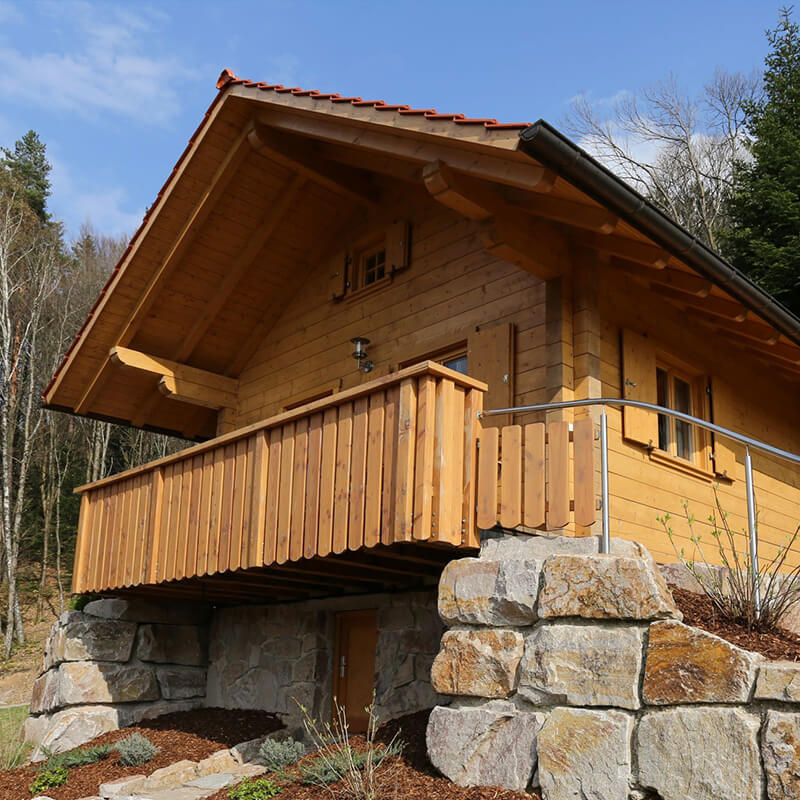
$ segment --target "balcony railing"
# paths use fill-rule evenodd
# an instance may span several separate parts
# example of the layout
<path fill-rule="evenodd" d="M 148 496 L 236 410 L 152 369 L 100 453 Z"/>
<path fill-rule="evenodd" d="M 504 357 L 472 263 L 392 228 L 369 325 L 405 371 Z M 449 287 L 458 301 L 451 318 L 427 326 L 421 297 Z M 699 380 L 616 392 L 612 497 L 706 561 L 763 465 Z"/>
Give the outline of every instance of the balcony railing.
<path fill-rule="evenodd" d="M 473 547 L 478 543 L 475 521 L 475 461 L 478 415 L 487 385 L 432 362 L 425 362 L 282 414 L 145 465 L 78 488 L 81 507 L 73 582 L 74 592 L 102 591 L 275 564 L 395 543 L 416 541 Z"/>

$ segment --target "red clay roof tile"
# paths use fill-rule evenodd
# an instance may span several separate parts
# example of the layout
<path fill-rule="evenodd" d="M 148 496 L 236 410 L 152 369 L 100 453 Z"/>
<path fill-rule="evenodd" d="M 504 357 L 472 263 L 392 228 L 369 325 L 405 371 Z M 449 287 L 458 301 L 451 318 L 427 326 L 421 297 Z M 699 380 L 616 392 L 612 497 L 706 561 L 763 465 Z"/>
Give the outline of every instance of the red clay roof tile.
<path fill-rule="evenodd" d="M 400 114 L 420 115 L 427 119 L 442 121 L 451 121 L 457 124 L 482 125 L 487 129 L 497 130 L 506 129 L 525 129 L 530 123 L 500 123 L 494 118 L 468 118 L 463 114 L 440 114 L 434 109 L 414 109 L 407 105 L 395 104 L 389 104 L 382 100 L 364 100 L 360 97 L 343 97 L 337 94 L 322 93 L 315 90 L 304 90 L 298 87 L 288 88 L 281 85 L 268 85 L 239 78 L 230 69 L 226 69 L 220 74 L 216 87 L 221 90 L 233 85 L 241 85 L 247 88 L 257 87 L 261 89 L 272 90 L 278 93 L 285 93 L 290 92 L 298 96 L 309 96 L 315 99 L 327 99 L 334 103 L 348 103 L 357 107 L 363 107 L 372 106 L 375 110 L 384 111 L 393 111 Z"/>

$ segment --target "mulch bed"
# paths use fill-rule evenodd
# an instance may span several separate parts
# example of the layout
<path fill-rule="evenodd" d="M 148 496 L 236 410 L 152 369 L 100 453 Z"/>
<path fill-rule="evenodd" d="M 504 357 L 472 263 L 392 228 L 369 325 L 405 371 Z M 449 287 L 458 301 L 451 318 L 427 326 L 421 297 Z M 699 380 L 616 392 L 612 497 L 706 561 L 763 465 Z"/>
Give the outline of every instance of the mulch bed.
<path fill-rule="evenodd" d="M 762 632 L 750 631 L 742 624 L 726 621 L 721 618 L 708 597 L 669 585 L 677 605 L 684 616 L 684 623 L 706 630 L 742 648 L 759 653 L 772 660 L 800 661 L 800 636 L 783 629 L 773 632 Z"/>
<path fill-rule="evenodd" d="M 387 744 L 397 732 L 405 745 L 402 756 L 384 761 L 386 770 L 391 770 L 391 778 L 386 795 L 388 800 L 541 800 L 541 795 L 516 792 L 496 787 L 459 787 L 440 775 L 428 760 L 425 741 L 425 732 L 430 711 L 424 711 L 399 718 L 382 726 L 377 735 L 377 740 Z M 306 786 L 299 783 L 286 784 L 277 800 L 328 800 L 335 795 L 338 785 L 334 783 L 329 787 L 333 793 L 315 786 Z M 227 787 L 211 796 L 208 800 L 228 800 Z M 357 735 L 350 738 L 355 748 L 361 749 L 364 744 L 364 736 Z M 314 758 L 312 753 L 305 758 Z"/>
<path fill-rule="evenodd" d="M 274 714 L 261 711 L 208 708 L 170 714 L 100 736 L 89 744 L 96 745 L 116 742 L 138 731 L 161 749 L 152 762 L 136 767 L 125 767 L 116 763 L 116 754 L 93 764 L 70 769 L 67 783 L 60 787 L 48 789 L 43 793 L 55 800 L 71 800 L 96 795 L 100 784 L 129 775 L 148 774 L 182 759 L 198 761 L 217 751 L 267 734 L 284 726 Z M 21 800 L 32 797 L 29 788 L 41 764 L 0 772 L 0 800 Z"/>

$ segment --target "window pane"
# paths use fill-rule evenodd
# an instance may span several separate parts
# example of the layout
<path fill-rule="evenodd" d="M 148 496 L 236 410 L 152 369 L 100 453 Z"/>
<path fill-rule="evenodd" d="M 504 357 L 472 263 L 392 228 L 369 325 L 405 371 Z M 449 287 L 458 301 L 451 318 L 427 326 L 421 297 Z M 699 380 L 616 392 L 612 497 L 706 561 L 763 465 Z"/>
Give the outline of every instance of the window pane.
<path fill-rule="evenodd" d="M 670 437 L 670 423 L 669 419 L 666 415 L 658 414 L 658 448 L 665 451 L 669 451 Z M 657 404 L 665 407 L 669 407 L 668 378 L 667 372 L 661 369 L 657 369 Z"/>
<path fill-rule="evenodd" d="M 462 355 L 442 362 L 444 366 L 465 375 L 467 374 L 468 359 L 466 355 Z"/>
<path fill-rule="evenodd" d="M 676 433 L 676 447 L 678 456 L 685 459 L 691 459 L 692 451 L 692 426 L 688 423 L 680 421 L 676 421 L 675 425 Z M 676 377 L 674 380 L 674 404 L 675 410 L 690 414 L 691 412 L 691 392 L 690 385 L 686 382 Z"/>

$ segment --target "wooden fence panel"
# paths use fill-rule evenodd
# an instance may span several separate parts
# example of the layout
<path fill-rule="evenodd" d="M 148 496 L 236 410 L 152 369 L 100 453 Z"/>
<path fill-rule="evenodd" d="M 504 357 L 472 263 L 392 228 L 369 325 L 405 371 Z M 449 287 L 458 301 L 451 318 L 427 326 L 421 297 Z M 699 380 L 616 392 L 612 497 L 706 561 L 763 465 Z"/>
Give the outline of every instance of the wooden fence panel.
<path fill-rule="evenodd" d="M 575 525 L 589 527 L 595 522 L 596 510 L 594 460 L 594 429 L 589 417 L 576 420 L 572 434 L 568 422 L 535 423 L 521 427 L 516 425 L 482 429 L 479 434 L 477 503 L 477 526 L 485 530 L 499 524 L 505 528 L 558 529 L 569 525 L 573 506 Z M 573 439 L 572 456 L 569 440 Z"/>

